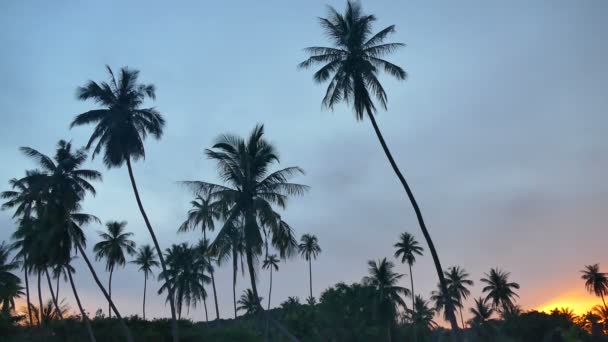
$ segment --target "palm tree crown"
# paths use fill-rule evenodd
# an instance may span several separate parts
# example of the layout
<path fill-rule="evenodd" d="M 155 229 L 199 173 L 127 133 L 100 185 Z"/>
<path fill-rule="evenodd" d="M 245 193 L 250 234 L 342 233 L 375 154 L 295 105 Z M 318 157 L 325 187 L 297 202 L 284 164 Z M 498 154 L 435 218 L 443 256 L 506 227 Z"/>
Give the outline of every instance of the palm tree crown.
<path fill-rule="evenodd" d="M 319 83 L 330 80 L 323 102 L 324 107 L 333 109 L 334 105 L 342 101 L 352 102 L 357 120 L 362 120 L 366 111 L 370 115 L 376 111 L 373 97 L 386 109 L 387 101 L 387 95 L 378 78 L 379 71 L 383 70 L 392 76 L 402 81 L 408 76 L 402 68 L 383 59 L 384 56 L 405 45 L 401 43 L 384 43 L 385 39 L 396 30 L 394 25 L 389 26 L 372 35 L 372 24 L 376 20 L 376 16 L 364 14 L 359 4 L 353 1 L 348 1 L 344 15 L 329 6 L 329 17 L 319 19 L 322 27 L 333 44 L 333 47 L 309 47 L 304 50 L 312 56 L 298 66 L 302 68 L 308 68 L 316 64 L 324 65 L 314 75 L 314 80 Z"/>
<path fill-rule="evenodd" d="M 276 271 L 278 271 L 279 267 L 279 259 L 276 255 L 272 254 L 273 255 L 268 255 L 268 256 L 263 262 L 263 269 L 273 269 Z"/>
<path fill-rule="evenodd" d="M 583 273 L 581 277 L 585 282 L 585 286 L 588 292 L 601 297 L 604 305 L 606 307 L 604 296 L 608 296 L 608 274 L 606 273 L 600 272 L 599 264 L 595 264 L 591 265 L 586 265 L 584 270 L 580 271 Z"/>
<path fill-rule="evenodd" d="M 519 297 L 515 291 L 515 290 L 520 288 L 519 284 L 513 282 L 509 282 L 508 279 L 510 273 L 496 268 L 492 268 L 489 274 L 484 274 L 487 276 L 480 281 L 488 284 L 482 290 L 485 294 L 487 291 L 486 301 L 491 299 L 492 306 L 495 308 L 499 308 L 503 311 L 506 311 L 514 305 L 514 297 Z"/>
<path fill-rule="evenodd" d="M 112 270 L 116 266 L 124 266 L 126 262 L 125 253 L 129 255 L 133 255 L 136 253 L 135 242 L 129 239 L 134 234 L 130 232 L 125 232 L 127 222 L 110 221 L 106 223 L 107 232 L 100 232 L 99 236 L 103 240 L 94 245 L 94 250 L 97 260 L 106 259 L 106 268 L 108 271 Z"/>
<path fill-rule="evenodd" d="M 258 304 L 264 297 L 260 297 L 256 298 L 252 290 L 250 289 L 246 289 L 237 302 L 238 306 L 237 309 L 240 311 L 245 311 L 245 315 L 249 315 L 257 313 L 260 307 Z"/>
<path fill-rule="evenodd" d="M 423 249 L 415 239 L 414 236 L 407 232 L 405 232 L 400 235 L 399 241 L 394 246 L 396 249 L 395 254 L 395 258 L 401 258 L 401 262 L 403 263 L 407 262 L 411 267 L 415 262 L 416 255 L 422 256 Z"/>
<path fill-rule="evenodd" d="M 372 260 L 368 261 L 370 275 L 363 278 L 363 282 L 367 285 L 374 287 L 378 292 L 378 304 L 382 311 L 390 317 L 395 313 L 398 306 L 405 308 L 407 307 L 402 297 L 409 296 L 411 292 L 407 289 L 397 285 L 400 279 L 404 276 L 393 271 L 395 265 L 385 258 L 377 262 Z"/>
<path fill-rule="evenodd" d="M 104 149 L 104 162 L 107 167 L 119 167 L 129 159 L 135 160 L 145 157 L 144 141 L 149 134 L 157 139 L 161 139 L 165 122 L 161 114 L 154 108 L 141 108 L 146 98 L 155 99 L 155 85 L 138 83 L 139 71 L 130 69 L 126 67 L 121 68 L 119 76 L 117 80 L 111 68 L 106 66 L 111 81 L 99 83 L 92 81 L 77 89 L 77 97 L 81 100 L 93 100 L 105 108 L 91 110 L 76 116 L 69 127 L 92 124 L 96 125 L 94 130 L 87 144 L 87 149 L 97 142 L 92 155 L 94 157 Z"/>
<path fill-rule="evenodd" d="M 302 257 L 304 257 L 307 262 L 312 259 L 316 259 L 316 258 L 322 251 L 318 243 L 318 239 L 315 235 L 309 234 L 305 234 L 301 237 L 301 241 L 298 246 L 298 250 Z"/>
<path fill-rule="evenodd" d="M 149 275 L 153 275 L 153 268 L 159 267 L 159 263 L 157 259 L 153 248 L 149 245 L 140 246 L 135 256 L 135 259 L 130 262 L 139 266 L 138 270 L 144 272 L 146 279 Z"/>
<path fill-rule="evenodd" d="M 485 298 L 481 297 L 475 299 L 475 307 L 468 309 L 473 316 L 470 321 L 474 325 L 481 325 L 487 321 L 491 317 L 495 310 L 488 306 Z"/>

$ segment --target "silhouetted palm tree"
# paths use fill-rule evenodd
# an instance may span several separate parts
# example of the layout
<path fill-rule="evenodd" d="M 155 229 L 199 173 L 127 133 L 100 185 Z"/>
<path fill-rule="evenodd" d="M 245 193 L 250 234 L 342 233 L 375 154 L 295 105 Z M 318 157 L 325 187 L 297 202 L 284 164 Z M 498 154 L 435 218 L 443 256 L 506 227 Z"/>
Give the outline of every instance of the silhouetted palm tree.
<path fill-rule="evenodd" d="M 183 182 L 199 194 L 210 193 L 213 199 L 220 200 L 227 211 L 224 225 L 216 237 L 216 241 L 224 241 L 235 225 L 235 221 L 242 220 L 242 227 L 245 246 L 245 254 L 254 298 L 258 298 L 254 261 L 256 257 L 262 254 L 266 238 L 279 252 L 282 257 L 290 256 L 296 243 L 292 230 L 273 209 L 272 204 L 284 208 L 290 195 L 302 195 L 308 189 L 304 185 L 289 183 L 287 179 L 304 172 L 298 167 L 290 167 L 270 172 L 271 165 L 279 160 L 275 147 L 264 139 L 264 126 L 256 126 L 248 138 L 244 139 L 233 135 L 223 135 L 218 138 L 213 148 L 205 150 L 207 157 L 217 162 L 220 175 L 226 186 L 197 181 Z M 277 322 L 273 320 L 273 324 L 293 340 L 295 339 Z M 259 302 L 261 312 L 264 311 Z"/>
<path fill-rule="evenodd" d="M 467 286 L 473 286 L 474 282 L 472 280 L 468 279 L 470 275 L 467 273 L 465 269 L 458 266 L 448 268 L 445 272 L 445 277 L 447 282 L 448 288 L 452 290 L 455 293 L 459 303 L 459 308 L 461 319 L 462 327 L 465 328 L 466 327 L 463 318 L 462 309 L 464 305 L 463 301 L 471 294 Z"/>
<path fill-rule="evenodd" d="M 14 259 L 10 260 L 11 247 L 3 242 L 0 245 L 0 304 L 2 307 L 2 311 L 8 312 L 15 309 L 15 299 L 23 295 L 20 278 L 12 272 L 19 268 L 19 262 Z"/>
<path fill-rule="evenodd" d="M 13 241 L 12 248 L 17 251 L 15 259 L 20 261 L 24 274 L 26 294 L 26 300 L 27 312 L 29 319 L 29 324 L 33 325 L 30 296 L 29 275 L 31 268 L 31 262 L 29 256 L 34 250 L 33 244 L 40 241 L 39 237 L 35 228 L 34 220 L 30 215 L 19 220 L 18 226 L 12 236 Z"/>
<path fill-rule="evenodd" d="M 191 201 L 192 208 L 188 213 L 188 217 L 178 230 L 178 232 L 184 232 L 196 229 L 200 225 L 203 235 L 203 239 L 207 241 L 206 234 L 207 230 L 212 231 L 215 229 L 214 220 L 220 219 L 221 211 L 221 203 L 217 201 L 212 201 L 211 197 L 208 193 L 207 196 L 197 196 L 195 200 Z M 213 269 L 211 269 L 210 272 L 212 286 L 213 290 L 216 314 L 216 319 L 219 319 L 219 309 Z M 211 259 L 207 262 L 211 265 Z"/>
<path fill-rule="evenodd" d="M 136 246 L 135 242 L 129 239 L 133 236 L 133 233 L 125 231 L 126 229 L 127 222 L 110 221 L 106 223 L 107 232 L 99 232 L 100 239 L 102 240 L 95 245 L 93 250 L 96 254 L 96 260 L 106 259 L 106 269 L 109 273 L 108 289 L 110 298 L 111 300 L 112 288 L 112 275 L 116 266 L 124 267 L 126 263 L 126 258 L 125 253 L 131 256 L 136 253 Z M 108 307 L 109 318 L 111 318 L 111 308 Z"/>
<path fill-rule="evenodd" d="M 592 265 L 586 265 L 584 270 L 580 271 L 584 274 L 580 277 L 585 281 L 585 286 L 588 292 L 600 297 L 601 297 L 604 307 L 608 308 L 605 301 L 604 296 L 608 294 L 608 274 L 600 272 L 599 264 L 594 264 Z"/>
<path fill-rule="evenodd" d="M 200 268 L 201 267 L 203 271 L 211 275 L 214 273 L 213 263 L 215 263 L 215 258 L 211 258 L 212 252 L 208 239 L 202 238 L 194 248 L 196 252 L 197 259 L 196 261 Z M 206 295 L 202 297 L 205 310 L 205 315 L 208 322 L 207 306 L 206 303 Z M 217 310 L 216 313 L 220 313 Z"/>
<path fill-rule="evenodd" d="M 153 268 L 159 267 L 159 263 L 157 260 L 156 255 L 153 248 L 149 245 L 144 245 L 139 247 L 135 259 L 131 262 L 139 266 L 138 270 L 144 272 L 144 278 L 143 301 L 143 307 L 142 311 L 144 321 L 146 318 L 145 312 L 146 296 L 147 280 L 149 275 L 153 275 Z"/>
<path fill-rule="evenodd" d="M 77 98 L 84 101 L 92 100 L 101 105 L 102 109 L 91 110 L 76 116 L 69 127 L 94 124 L 95 128 L 87 144 L 87 149 L 96 144 L 92 157 L 104 150 L 104 163 L 108 168 L 119 167 L 126 163 L 131 183 L 139 209 L 154 243 L 163 271 L 167 271 L 161 248 L 143 206 L 135 180 L 131 162 L 145 157 L 144 141 L 149 134 L 158 140 L 162 137 L 165 121 L 160 112 L 153 108 L 142 108 L 146 98 L 155 99 L 155 85 L 138 83 L 139 71 L 121 67 L 119 78 L 116 79 L 110 67 L 106 66 L 110 79 L 109 83 L 105 82 L 99 83 L 90 80 L 85 86 L 77 88 Z M 169 296 L 172 318 L 172 333 L 174 342 L 179 342 L 178 330 L 173 296 Z"/>
<path fill-rule="evenodd" d="M 395 258 L 401 258 L 401 263 L 407 263 L 409 267 L 410 273 L 411 286 L 412 302 L 412 308 L 414 311 L 416 306 L 415 304 L 414 283 L 413 278 L 412 267 L 415 261 L 416 255 L 423 256 L 423 249 L 418 243 L 415 239 L 414 236 L 406 232 L 405 232 L 400 235 L 399 240 L 394 246 L 396 248 L 395 255 L 394 253 Z M 416 336 L 414 340 L 417 340 Z"/>
<path fill-rule="evenodd" d="M 245 311 L 245 315 L 252 315 L 258 312 L 261 308 L 259 304 L 262 301 L 263 297 L 257 297 L 256 299 L 254 292 L 250 289 L 246 289 L 237 302 L 238 305 L 237 310 L 241 311 Z"/>
<path fill-rule="evenodd" d="M 397 285 L 403 274 L 399 274 L 393 271 L 394 267 L 393 263 L 384 258 L 377 262 L 372 260 L 368 261 L 369 269 L 369 276 L 364 277 L 363 282 L 367 285 L 374 287 L 378 293 L 377 304 L 380 312 L 387 321 L 387 333 L 388 341 L 391 342 L 391 331 L 395 318 L 398 307 L 408 308 L 401 296 L 405 297 L 410 295 L 409 290 Z"/>
<path fill-rule="evenodd" d="M 519 297 L 515 292 L 515 290 L 520 288 L 519 284 L 513 282 L 509 282 L 508 279 L 510 273 L 496 268 L 492 268 L 489 273 L 484 274 L 486 277 L 480 280 L 488 285 L 482 289 L 483 294 L 487 292 L 485 300 L 491 300 L 491 304 L 495 309 L 499 309 L 504 312 L 508 310 L 514 306 L 514 298 Z"/>
<path fill-rule="evenodd" d="M 437 290 L 431 292 L 430 300 L 434 303 L 435 309 L 438 313 L 443 311 L 443 318 L 445 321 L 449 321 L 449 315 L 450 317 L 449 309 L 455 310 L 461 306 L 458 296 L 453 287 L 447 287 L 448 295 L 443 294 L 441 284 L 437 284 Z M 447 302 L 445 301 L 448 297 Z"/>
<path fill-rule="evenodd" d="M 233 280 L 232 284 L 233 294 L 234 317 L 237 318 L 237 309 L 236 288 L 239 259 L 240 258 L 241 269 L 244 275 L 244 269 L 243 256 L 245 253 L 244 231 L 239 221 L 240 220 L 234 220 L 232 225 L 226 227 L 226 233 L 220 239 L 216 239 L 212 245 L 212 248 L 217 256 L 218 266 L 227 258 L 231 258 L 232 264 L 232 270 Z"/>
<path fill-rule="evenodd" d="M 269 291 L 268 304 L 267 309 L 270 310 L 271 297 L 272 289 L 272 277 L 273 269 L 278 272 L 279 268 L 279 259 L 276 255 L 272 254 L 267 256 L 263 263 L 263 269 L 269 269 L 270 275 L 270 282 Z"/>
<path fill-rule="evenodd" d="M 484 324 L 492 315 L 494 311 L 491 307 L 487 305 L 485 297 L 478 297 L 480 298 L 475 298 L 474 303 L 475 301 L 475 306 L 469 309 L 470 312 L 473 316 L 470 321 L 471 325 L 477 325 L 479 326 Z"/>
<path fill-rule="evenodd" d="M 366 114 L 370 121 L 394 172 L 398 177 L 414 209 L 420 226 L 434 261 L 441 287 L 446 287 L 439 258 L 412 191 L 398 167 L 381 133 L 374 116 L 376 109 L 374 98 L 387 110 L 387 95 L 377 76 L 382 70 L 399 80 L 406 80 L 407 73 L 400 67 L 382 58 L 405 45 L 401 43 L 385 43 L 386 38 L 395 32 L 395 26 L 391 25 L 372 35 L 372 24 L 376 20 L 376 16 L 364 14 L 359 3 L 349 0 L 344 14 L 339 13 L 333 8 L 329 6 L 329 18 L 319 18 L 322 27 L 332 43 L 334 47 L 310 47 L 304 50 L 312 56 L 298 66 L 308 68 L 317 64 L 323 65 L 314 75 L 314 80 L 319 83 L 330 80 L 323 102 L 324 106 L 331 109 L 338 103 L 342 101 L 353 104 L 356 120 L 363 120 Z M 455 331 L 459 328 L 453 310 L 448 310 L 450 324 Z"/>
<path fill-rule="evenodd" d="M 423 299 L 420 295 L 416 295 L 415 297 L 413 309 L 409 310 L 410 318 L 411 322 L 418 328 L 422 328 L 429 331 L 438 325 L 434 322 L 435 311 L 431 306 L 430 308 L 429 302 Z"/>
<path fill-rule="evenodd" d="M 312 271 L 311 267 L 312 259 L 316 259 L 319 253 L 323 252 L 322 251 L 318 243 L 318 240 L 316 236 L 311 234 L 304 234 L 301 238 L 298 248 L 300 254 L 309 264 L 309 273 L 310 297 L 313 297 L 312 290 Z"/>

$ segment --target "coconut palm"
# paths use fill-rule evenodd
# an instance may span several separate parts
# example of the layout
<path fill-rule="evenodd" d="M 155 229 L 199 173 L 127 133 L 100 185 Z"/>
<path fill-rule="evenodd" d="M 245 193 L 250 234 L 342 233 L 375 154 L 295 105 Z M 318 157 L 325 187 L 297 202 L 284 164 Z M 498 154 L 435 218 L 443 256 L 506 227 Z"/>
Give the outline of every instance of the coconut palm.
<path fill-rule="evenodd" d="M 270 275 L 270 282 L 269 291 L 268 304 L 267 309 L 270 310 L 270 306 L 272 289 L 272 277 L 273 269 L 278 272 L 279 268 L 279 258 L 274 254 L 267 256 L 263 263 L 263 269 L 269 269 Z"/>
<path fill-rule="evenodd" d="M 211 197 L 208 193 L 206 196 L 197 196 L 191 203 L 192 208 L 188 213 L 187 219 L 184 222 L 179 228 L 177 232 L 185 232 L 196 229 L 200 225 L 204 240 L 207 240 L 206 235 L 207 230 L 209 231 L 213 231 L 215 227 L 214 220 L 220 219 L 221 211 L 220 202 L 216 201 L 212 201 Z M 216 314 L 216 319 L 219 319 L 219 309 L 214 274 L 212 268 L 210 274 L 211 278 L 211 282 L 213 290 Z M 212 260 L 207 260 L 210 265 Z"/>
<path fill-rule="evenodd" d="M 464 304 L 463 302 L 470 295 L 470 291 L 467 287 L 473 286 L 474 282 L 469 279 L 469 275 L 464 268 L 457 266 L 448 268 L 445 272 L 445 276 L 447 283 L 449 289 L 454 292 L 458 300 L 462 326 L 465 329 L 465 325 L 463 317 L 462 310 Z"/>
<path fill-rule="evenodd" d="M 167 272 L 161 272 L 158 277 L 162 284 L 157 294 L 167 292 L 167 298 L 166 302 L 170 302 L 169 296 L 173 293 L 178 316 L 181 319 L 182 310 L 185 304 L 188 314 L 190 307 L 196 307 L 197 303 L 204 299 L 207 295 L 203 284 L 210 283 L 210 278 L 205 273 L 205 266 L 200 264 L 200 258 L 197 251 L 186 243 L 177 245 L 173 245 L 166 250 Z M 170 287 L 173 291 L 169 292 Z"/>
<path fill-rule="evenodd" d="M 366 116 L 370 121 L 393 170 L 399 179 L 414 209 L 419 224 L 432 256 L 441 286 L 446 287 L 439 258 L 414 195 L 391 153 L 375 119 L 376 107 L 374 99 L 386 110 L 387 106 L 387 95 L 378 78 L 379 73 L 383 71 L 399 80 L 405 80 L 407 75 L 402 68 L 384 59 L 385 56 L 404 46 L 402 43 L 385 43 L 386 39 L 395 32 L 395 26 L 391 25 L 372 35 L 372 25 L 376 20 L 376 16 L 364 14 L 359 3 L 349 0 L 343 15 L 330 6 L 328 18 L 319 18 L 321 26 L 333 45 L 332 47 L 309 47 L 304 50 L 311 55 L 308 59 L 298 65 L 302 68 L 308 68 L 321 64 L 321 68 L 314 74 L 315 83 L 323 83 L 329 80 L 329 84 L 322 102 L 325 107 L 332 109 L 340 102 L 352 103 L 356 120 L 361 121 Z M 453 329 L 458 330 L 456 318 L 450 308 L 449 320 Z"/>
<path fill-rule="evenodd" d="M 588 292 L 597 296 L 601 297 L 604 307 L 608 308 L 605 301 L 604 296 L 608 294 L 608 274 L 606 273 L 600 272 L 599 264 L 595 264 L 591 265 L 586 265 L 584 270 L 580 271 L 584 274 L 580 277 L 585 281 L 585 286 Z"/>
<path fill-rule="evenodd" d="M 447 295 L 442 292 L 443 290 L 440 284 L 437 284 L 437 290 L 431 292 L 430 300 L 434 303 L 436 313 L 443 312 L 443 320 L 449 321 L 450 314 L 449 311 L 450 309 L 455 310 L 461 306 L 458 296 L 453 287 L 447 287 L 448 294 Z"/>
<path fill-rule="evenodd" d="M 429 302 L 424 299 L 419 295 L 415 295 L 414 305 L 412 309 L 413 310 L 409 310 L 410 319 L 416 328 L 422 328 L 429 331 L 437 326 L 433 319 L 434 319 L 435 311 L 429 304 Z"/>
<path fill-rule="evenodd" d="M 494 312 L 494 309 L 490 307 L 487 303 L 486 299 L 482 297 L 478 297 L 480 298 L 475 298 L 474 303 L 475 301 L 475 306 L 469 309 L 470 312 L 473 316 L 470 321 L 471 325 L 475 325 L 479 326 L 484 324 L 488 320 L 489 320 Z"/>
<path fill-rule="evenodd" d="M 412 267 L 415 261 L 416 255 L 423 256 L 423 249 L 415 239 L 414 236 L 407 232 L 405 232 L 400 235 L 399 240 L 394 246 L 396 248 L 395 255 L 394 253 L 395 258 L 401 258 L 401 263 L 407 263 L 409 267 L 411 284 L 412 302 L 412 308 L 414 311 L 416 307 L 415 303 L 414 284 L 413 278 Z"/>
<path fill-rule="evenodd" d="M 213 252 L 217 257 L 218 266 L 227 259 L 230 258 L 232 262 L 233 280 L 232 284 L 233 294 L 234 317 L 237 318 L 237 307 L 236 290 L 237 276 L 239 265 L 239 259 L 240 257 L 241 270 L 244 274 L 243 257 L 245 253 L 245 245 L 243 232 L 244 230 L 239 220 L 235 220 L 232 225 L 226 227 L 226 234 L 223 235 L 221 239 L 216 239 L 212 245 Z"/>
<path fill-rule="evenodd" d="M 519 284 L 508 280 L 510 273 L 496 268 L 492 268 L 489 273 L 485 273 L 485 278 L 481 278 L 481 282 L 488 284 L 482 289 L 483 294 L 487 292 L 485 300 L 491 300 L 492 307 L 499 310 L 505 312 L 514 307 L 514 298 L 519 297 L 515 291 L 520 288 Z"/>
<path fill-rule="evenodd" d="M 363 281 L 365 285 L 372 286 L 377 291 L 378 297 L 376 298 L 379 311 L 387 321 L 387 331 L 388 341 L 391 342 L 391 331 L 395 318 L 398 307 L 407 308 L 402 296 L 405 297 L 410 295 L 409 290 L 397 285 L 403 274 L 399 274 L 393 271 L 394 267 L 393 263 L 384 258 L 377 262 L 372 260 L 368 261 L 369 269 L 369 276 L 364 277 Z"/>
<path fill-rule="evenodd" d="M 123 267 L 126 263 L 126 258 L 125 253 L 131 256 L 136 253 L 136 246 L 135 242 L 129 239 L 133 236 L 133 233 L 125 231 L 126 229 L 127 222 L 110 221 L 106 223 L 107 232 L 99 232 L 99 234 L 101 241 L 94 245 L 93 251 L 96 255 L 96 260 L 106 259 L 106 269 L 109 273 L 108 290 L 110 299 L 111 299 L 112 289 L 112 277 L 114 269 L 118 266 Z M 111 307 L 108 307 L 109 318 L 111 318 Z"/>
<path fill-rule="evenodd" d="M 245 315 L 252 315 L 257 313 L 261 308 L 259 304 L 262 301 L 263 297 L 257 297 L 256 299 L 254 292 L 250 289 L 246 289 L 237 302 L 238 306 L 237 309 L 240 311 L 245 311 Z"/>
<path fill-rule="evenodd" d="M 311 267 L 312 259 L 316 259 L 319 253 L 323 252 L 322 251 L 318 243 L 318 240 L 316 236 L 311 234 L 304 234 L 301 238 L 300 243 L 298 246 L 298 250 L 300 254 L 309 264 L 309 281 L 310 297 L 313 297 L 312 292 L 312 271 Z"/>
<path fill-rule="evenodd" d="M 217 162 L 221 178 L 227 186 L 198 181 L 183 182 L 198 193 L 211 193 L 211 197 L 221 201 L 223 206 L 228 209 L 223 227 L 218 233 L 215 241 L 224 241 L 236 224 L 235 222 L 241 220 L 245 247 L 246 260 L 254 298 L 258 298 L 254 261 L 262 252 L 264 244 L 264 233 L 269 234 L 270 243 L 287 257 L 295 244 L 292 228 L 284 223 L 273 209 L 272 204 L 282 208 L 286 206 L 289 196 L 302 194 L 308 189 L 304 185 L 289 183 L 287 179 L 304 172 L 298 167 L 290 167 L 270 172 L 271 165 L 279 160 L 275 147 L 264 139 L 264 126 L 256 126 L 248 138 L 244 139 L 233 135 L 223 135 L 218 138 L 213 148 L 205 151 L 207 157 Z"/>
<path fill-rule="evenodd" d="M 139 266 L 138 270 L 144 272 L 144 278 L 143 301 L 143 307 L 142 311 L 144 321 L 146 318 L 145 312 L 146 296 L 147 280 L 149 275 L 153 275 L 153 268 L 159 267 L 159 263 L 157 260 L 156 255 L 153 248 L 149 245 L 140 246 L 134 260 L 130 262 Z"/>
<path fill-rule="evenodd" d="M 110 83 L 89 81 L 77 90 L 77 98 L 83 101 L 92 100 L 101 105 L 102 109 L 96 109 L 77 115 L 71 123 L 70 127 L 93 124 L 95 127 L 86 147 L 95 146 L 92 157 L 104 151 L 104 163 L 108 168 L 119 167 L 126 163 L 134 194 L 140 211 L 153 241 L 163 271 L 167 271 L 162 251 L 142 203 L 135 179 L 131 162 L 145 157 L 144 141 L 149 134 L 156 139 L 162 138 L 165 121 L 162 115 L 154 108 L 142 108 L 146 98 L 155 99 L 155 85 L 138 83 L 139 71 L 123 67 L 117 80 L 110 67 L 106 66 L 110 79 Z M 174 342 L 179 342 L 178 330 L 173 296 L 169 296 L 172 318 L 172 333 Z"/>

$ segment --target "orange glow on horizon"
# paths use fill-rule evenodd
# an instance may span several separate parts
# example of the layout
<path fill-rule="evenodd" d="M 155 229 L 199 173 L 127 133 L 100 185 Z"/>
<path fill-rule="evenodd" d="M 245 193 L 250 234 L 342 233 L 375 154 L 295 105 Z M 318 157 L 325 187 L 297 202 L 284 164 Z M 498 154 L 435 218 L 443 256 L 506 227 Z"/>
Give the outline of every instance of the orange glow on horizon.
<path fill-rule="evenodd" d="M 549 313 L 552 310 L 556 308 L 568 308 L 574 311 L 575 314 L 580 315 L 590 311 L 595 306 L 601 303 L 600 299 L 587 294 L 583 294 L 579 292 L 573 291 L 559 296 L 544 303 L 536 308 L 536 310 Z"/>

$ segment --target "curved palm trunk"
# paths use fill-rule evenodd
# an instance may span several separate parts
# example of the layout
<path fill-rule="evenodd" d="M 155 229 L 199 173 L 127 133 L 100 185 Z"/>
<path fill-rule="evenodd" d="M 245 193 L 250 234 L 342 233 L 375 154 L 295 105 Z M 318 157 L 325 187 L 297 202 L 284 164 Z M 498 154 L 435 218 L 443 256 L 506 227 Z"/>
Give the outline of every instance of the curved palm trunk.
<path fill-rule="evenodd" d="M 111 305 L 110 305 L 112 294 L 112 289 L 111 285 L 112 281 L 113 267 L 111 267 L 110 270 L 109 280 L 108 285 L 109 285 L 108 288 L 109 301 L 108 306 L 108 316 L 110 320 L 112 317 Z"/>
<path fill-rule="evenodd" d="M 43 323 L 43 307 L 41 291 L 41 272 L 39 269 L 38 272 L 37 276 L 38 294 L 39 308 L 38 317 L 39 321 L 38 324 L 40 327 Z"/>
<path fill-rule="evenodd" d="M 59 302 L 60 283 L 60 274 L 57 278 L 56 283 L 56 289 L 55 287 L 56 293 L 56 297 Z"/>
<path fill-rule="evenodd" d="M 82 306 L 81 302 L 76 289 L 71 272 L 68 271 L 68 275 L 71 287 L 79 309 L 86 328 L 91 342 L 96 342 L 96 340 L 88 317 L 85 311 Z"/>
<path fill-rule="evenodd" d="M 144 322 L 146 320 L 145 315 L 145 311 L 146 297 L 147 279 L 147 274 L 145 274 L 144 283 L 143 300 L 143 318 Z"/>
<path fill-rule="evenodd" d="M 76 246 L 78 250 L 81 254 L 87 266 L 97 285 L 102 292 L 105 297 L 109 302 L 111 307 L 119 321 L 120 326 L 123 331 L 128 342 L 133 342 L 133 339 L 131 333 L 124 320 L 118 311 L 116 307 L 103 286 L 96 273 L 89 259 L 81 245 L 77 242 Z"/>
<path fill-rule="evenodd" d="M 237 276 L 238 260 L 238 256 L 234 251 L 233 254 L 233 282 L 232 286 L 233 292 L 233 301 L 235 320 L 237 317 L 237 309 L 236 290 Z"/>
<path fill-rule="evenodd" d="M 52 287 L 51 280 L 48 271 L 49 270 L 45 268 L 45 272 L 48 284 L 48 285 L 52 299 L 54 305 L 57 313 L 57 315 L 62 321 L 63 319 L 63 315 L 62 315 L 60 307 L 58 306 L 58 302 Z"/>
<path fill-rule="evenodd" d="M 270 268 L 270 284 L 269 289 L 268 304 L 268 308 L 266 309 L 270 310 L 271 297 L 272 289 L 272 265 Z"/>
<path fill-rule="evenodd" d="M 214 275 L 214 271 L 212 270 L 211 269 L 210 273 L 213 291 L 215 306 L 216 314 L 216 318 L 218 321 L 220 317 L 219 314 L 219 309 L 217 295 L 215 282 Z M 203 229 L 203 239 L 206 240 L 206 230 L 204 226 Z M 210 266 L 211 264 L 211 258 L 208 254 L 208 262 Z"/>
<path fill-rule="evenodd" d="M 24 275 L 26 287 L 26 293 L 27 307 L 30 325 L 31 326 L 33 326 L 33 321 L 32 316 L 31 305 L 30 296 L 29 285 L 28 274 L 27 265 L 25 261 L 24 263 Z"/>
<path fill-rule="evenodd" d="M 419 224 L 428 246 L 432 256 L 433 260 L 439 279 L 441 289 L 444 294 L 448 313 L 448 318 L 452 329 L 455 333 L 459 331 L 458 325 L 452 304 L 448 295 L 447 287 L 440 261 L 434 245 L 426 226 L 420 209 L 414 196 L 409 186 L 397 165 L 380 131 L 373 114 L 368 109 L 367 113 L 376 134 L 386 155 L 393 170 L 399 179 L 413 207 Z"/>
<path fill-rule="evenodd" d="M 151 236 L 155 246 L 163 272 L 167 275 L 167 270 L 165 262 L 162 251 L 156 237 L 153 229 L 150 223 L 142 204 L 134 177 L 131 163 L 130 158 L 127 158 L 126 161 L 131 183 L 136 199 L 139 209 L 143 217 L 149 232 Z M 173 289 L 168 285 L 171 312 L 172 318 L 172 328 L 173 342 L 179 342 L 178 333 L 178 327 L 176 317 L 175 305 L 174 300 Z"/>
<path fill-rule="evenodd" d="M 410 272 L 411 287 L 412 305 L 412 315 L 416 314 L 415 313 L 415 299 L 414 286 L 412 269 L 412 265 L 408 263 Z M 416 342 L 418 341 L 417 332 L 417 328 L 416 324 L 412 324 L 414 341 Z"/>
<path fill-rule="evenodd" d="M 606 305 L 605 299 L 603 293 L 600 293 L 601 298 L 605 309 L 608 311 L 608 307 Z"/>
<path fill-rule="evenodd" d="M 311 262 L 311 258 L 309 255 L 309 282 L 310 294 L 310 298 L 312 298 L 312 279 Z"/>

